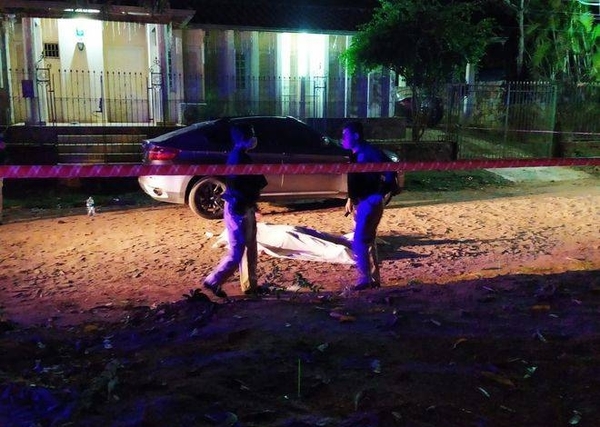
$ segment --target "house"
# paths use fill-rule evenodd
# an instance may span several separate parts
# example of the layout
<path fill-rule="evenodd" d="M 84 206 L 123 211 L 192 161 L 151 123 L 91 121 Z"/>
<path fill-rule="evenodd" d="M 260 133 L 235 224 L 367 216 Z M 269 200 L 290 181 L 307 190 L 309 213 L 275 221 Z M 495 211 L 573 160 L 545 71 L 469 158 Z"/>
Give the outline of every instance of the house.
<path fill-rule="evenodd" d="M 244 114 L 273 114 L 290 115 L 303 119 L 315 117 L 388 117 L 393 115 L 395 75 L 387 70 L 349 76 L 338 57 L 348 46 L 359 25 L 369 20 L 376 1 L 304 0 L 293 2 L 278 0 L 211 0 L 155 2 L 156 8 L 141 7 L 127 1 L 113 2 L 105 5 L 91 1 L 42 1 L 6 0 L 0 6 L 0 31 L 3 35 L 0 50 L 0 124 L 105 126 L 111 124 L 154 126 L 184 124 L 213 116 Z"/>

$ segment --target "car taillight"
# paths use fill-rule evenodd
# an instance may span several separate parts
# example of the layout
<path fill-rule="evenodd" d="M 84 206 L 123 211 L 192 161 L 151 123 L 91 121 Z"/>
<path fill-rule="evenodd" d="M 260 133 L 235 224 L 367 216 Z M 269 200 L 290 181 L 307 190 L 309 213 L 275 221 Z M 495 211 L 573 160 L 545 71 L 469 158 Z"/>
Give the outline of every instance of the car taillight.
<path fill-rule="evenodd" d="M 148 160 L 152 161 L 153 160 L 162 160 L 160 161 L 173 160 L 179 154 L 180 150 L 168 147 L 152 147 L 148 152 Z"/>

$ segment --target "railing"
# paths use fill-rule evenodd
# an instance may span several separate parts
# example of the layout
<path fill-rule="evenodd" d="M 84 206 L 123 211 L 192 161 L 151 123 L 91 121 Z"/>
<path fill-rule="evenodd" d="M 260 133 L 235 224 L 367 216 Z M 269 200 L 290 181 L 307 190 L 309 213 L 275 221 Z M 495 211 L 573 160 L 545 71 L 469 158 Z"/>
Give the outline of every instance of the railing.
<path fill-rule="evenodd" d="M 165 119 L 165 111 L 170 107 L 169 103 L 177 104 L 182 101 L 182 93 L 173 92 L 166 105 L 163 101 L 161 81 L 140 73 L 102 72 L 70 70 L 55 70 L 47 68 L 33 71 L 21 70 L 9 70 L 10 106 L 11 123 L 54 124 L 70 124 L 105 125 L 111 123 L 155 124 Z"/>

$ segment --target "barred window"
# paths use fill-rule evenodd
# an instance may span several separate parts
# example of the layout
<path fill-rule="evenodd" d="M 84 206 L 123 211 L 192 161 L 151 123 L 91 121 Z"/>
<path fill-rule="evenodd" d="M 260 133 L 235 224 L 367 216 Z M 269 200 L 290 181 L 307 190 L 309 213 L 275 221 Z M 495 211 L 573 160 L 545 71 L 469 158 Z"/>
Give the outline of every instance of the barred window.
<path fill-rule="evenodd" d="M 235 65 L 236 87 L 239 91 L 240 90 L 246 89 L 246 59 L 244 53 L 236 53 Z"/>
<path fill-rule="evenodd" d="M 49 58 L 59 58 L 59 47 L 58 43 L 44 43 L 44 48 L 43 53 L 44 51 L 44 57 Z"/>

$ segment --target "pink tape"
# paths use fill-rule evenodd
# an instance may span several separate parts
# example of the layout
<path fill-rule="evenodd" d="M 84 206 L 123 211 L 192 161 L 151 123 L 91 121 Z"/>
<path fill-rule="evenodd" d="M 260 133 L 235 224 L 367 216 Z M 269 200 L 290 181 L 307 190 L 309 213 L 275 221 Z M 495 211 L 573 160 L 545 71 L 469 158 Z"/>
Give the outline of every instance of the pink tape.
<path fill-rule="evenodd" d="M 464 160 L 444 162 L 437 161 L 425 162 L 369 163 L 270 164 L 237 165 L 233 166 L 223 165 L 153 165 L 131 164 L 109 164 L 89 165 L 75 164 L 53 165 L 10 165 L 0 166 L 0 177 L 7 178 L 69 178 L 102 177 L 119 177 L 153 175 L 209 175 L 248 174 L 339 174 L 351 172 L 394 171 L 453 170 L 464 170 L 525 167 L 556 166 L 600 166 L 600 158 L 554 158 L 552 159 L 508 159 L 486 160 Z"/>

